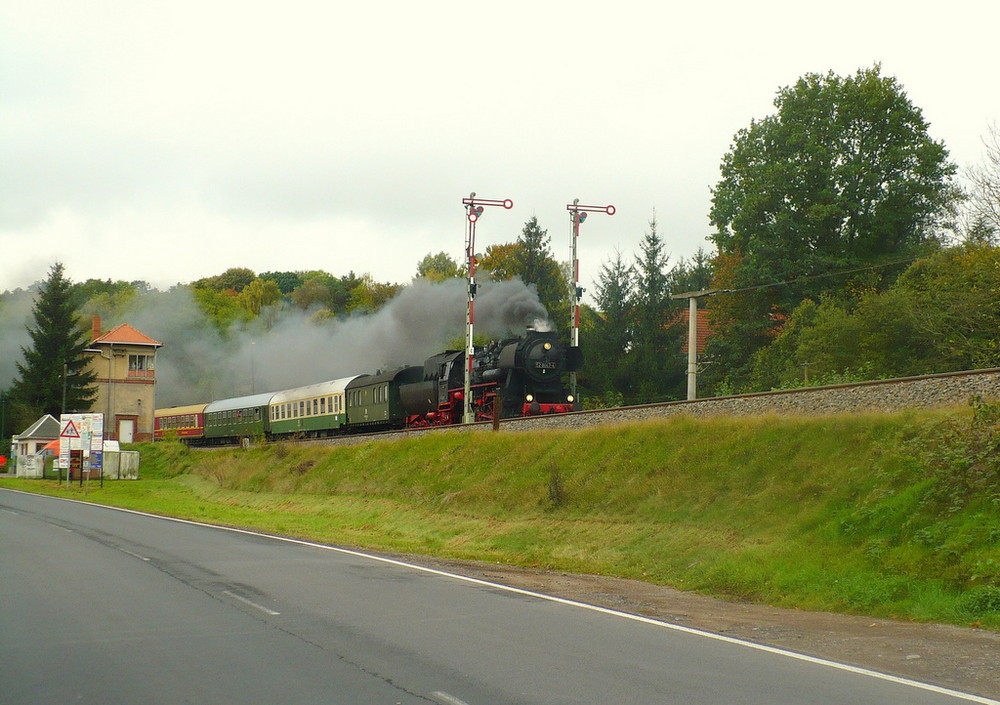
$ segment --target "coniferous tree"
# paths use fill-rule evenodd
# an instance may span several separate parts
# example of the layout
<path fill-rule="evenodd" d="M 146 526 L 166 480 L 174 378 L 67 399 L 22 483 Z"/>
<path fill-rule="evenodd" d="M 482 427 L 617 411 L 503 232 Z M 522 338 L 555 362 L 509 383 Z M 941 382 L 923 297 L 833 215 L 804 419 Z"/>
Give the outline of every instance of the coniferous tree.
<path fill-rule="evenodd" d="M 548 312 L 550 319 L 558 323 L 569 313 L 568 294 L 568 285 L 563 274 L 550 249 L 548 232 L 538 225 L 537 218 L 533 216 L 526 222 L 517 242 L 518 246 L 514 253 L 516 265 L 516 274 L 527 284 L 535 284 L 541 302 Z"/>
<path fill-rule="evenodd" d="M 681 258 L 677 264 L 671 269 L 668 275 L 668 288 L 671 295 L 695 291 L 702 291 L 711 288 L 713 272 L 712 256 L 699 246 L 695 254 L 688 260 Z M 687 301 L 682 301 L 680 305 L 687 305 Z"/>
<path fill-rule="evenodd" d="M 590 387 L 601 396 L 606 405 L 622 402 L 631 385 L 627 358 L 632 346 L 632 328 L 631 309 L 633 278 L 633 268 L 624 262 L 621 252 L 616 252 L 614 258 L 602 265 L 595 289 L 595 300 L 600 311 L 583 343 L 587 352 L 584 376 Z"/>
<path fill-rule="evenodd" d="M 639 403 L 665 400 L 677 383 L 676 370 L 680 356 L 679 342 L 675 342 L 676 332 L 668 332 L 669 292 L 666 268 L 668 263 L 664 242 L 657 232 L 657 223 L 655 218 L 649 222 L 649 231 L 644 235 L 634 269 L 634 289 L 632 305 L 635 324 L 633 339 L 633 349 L 630 356 L 633 381 L 631 398 L 627 401 Z"/>
<path fill-rule="evenodd" d="M 93 385 L 95 373 L 85 371 L 87 361 L 84 352 L 90 341 L 87 330 L 81 326 L 73 304 L 73 285 L 64 275 L 63 264 L 55 263 L 40 290 L 33 309 L 35 327 L 27 326 L 32 342 L 31 348 L 21 347 L 24 363 L 17 363 L 19 377 L 14 380 L 11 395 L 27 414 L 36 416 L 45 413 L 58 417 L 62 411 L 77 412 L 89 410 L 97 391 Z"/>

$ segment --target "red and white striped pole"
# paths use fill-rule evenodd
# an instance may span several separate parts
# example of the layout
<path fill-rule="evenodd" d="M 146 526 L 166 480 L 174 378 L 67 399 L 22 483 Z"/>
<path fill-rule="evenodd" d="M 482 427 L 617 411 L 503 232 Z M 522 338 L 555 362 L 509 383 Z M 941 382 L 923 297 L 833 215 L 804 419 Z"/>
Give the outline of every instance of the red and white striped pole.
<path fill-rule="evenodd" d="M 468 294 L 466 332 L 466 354 L 467 358 L 464 381 L 463 423 L 471 423 L 475 420 L 471 405 L 471 381 L 474 357 L 474 301 L 477 287 L 475 276 L 477 261 L 475 255 L 475 234 L 476 224 L 479 218 L 483 214 L 485 206 L 501 206 L 506 209 L 510 209 L 514 206 L 512 200 L 477 199 L 474 191 L 469 198 L 465 198 L 462 202 L 466 209 L 467 219 L 466 246 L 466 257 L 468 270 Z"/>
<path fill-rule="evenodd" d="M 617 211 L 613 205 L 603 206 L 593 206 L 579 205 L 579 199 L 574 199 L 572 204 L 567 205 L 567 209 L 570 213 L 572 225 L 572 258 L 573 279 L 570 293 L 572 305 L 571 318 L 571 346 L 579 347 L 580 303 L 584 289 L 579 285 L 580 275 L 577 241 L 579 234 L 579 227 L 590 212 L 602 212 L 612 216 Z M 577 372 L 570 372 L 570 392 L 576 401 L 577 395 Z"/>

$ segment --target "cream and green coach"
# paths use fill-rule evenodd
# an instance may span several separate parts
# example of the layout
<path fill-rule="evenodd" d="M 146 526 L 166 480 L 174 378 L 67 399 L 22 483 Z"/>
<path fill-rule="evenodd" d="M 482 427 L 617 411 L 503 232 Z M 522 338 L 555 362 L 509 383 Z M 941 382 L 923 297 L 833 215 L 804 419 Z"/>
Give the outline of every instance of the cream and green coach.
<path fill-rule="evenodd" d="M 277 392 L 270 398 L 269 410 L 270 434 L 274 436 L 320 437 L 334 434 L 346 422 L 345 387 L 357 377 L 353 376 Z"/>

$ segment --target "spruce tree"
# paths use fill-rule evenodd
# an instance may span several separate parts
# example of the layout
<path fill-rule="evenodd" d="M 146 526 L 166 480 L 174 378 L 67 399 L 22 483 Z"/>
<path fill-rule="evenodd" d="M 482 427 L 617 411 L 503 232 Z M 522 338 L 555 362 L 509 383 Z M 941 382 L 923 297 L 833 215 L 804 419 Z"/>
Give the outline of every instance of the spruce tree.
<path fill-rule="evenodd" d="M 17 363 L 19 377 L 14 380 L 11 395 L 29 414 L 38 415 L 47 413 L 57 417 L 64 409 L 64 393 L 66 412 L 88 411 L 96 394 L 94 385 L 95 373 L 85 371 L 87 361 L 84 352 L 90 342 L 87 330 L 81 326 L 73 305 L 73 285 L 64 275 L 63 265 L 57 262 L 51 269 L 48 279 L 42 284 L 33 309 L 35 326 L 26 326 L 33 343 L 30 348 L 21 348 L 25 363 Z"/>
<path fill-rule="evenodd" d="M 633 294 L 633 268 L 625 263 L 621 252 L 616 252 L 614 258 L 602 264 L 601 272 L 596 283 L 595 300 L 601 313 L 594 323 L 593 329 L 584 342 L 587 350 L 585 373 L 592 387 L 604 397 L 605 403 L 622 402 L 632 386 L 630 377 L 628 356 L 632 346 L 633 324 L 631 305 Z"/>
<path fill-rule="evenodd" d="M 514 274 L 519 275 L 525 284 L 535 284 L 541 302 L 549 314 L 550 319 L 563 329 L 563 319 L 568 318 L 569 309 L 568 294 L 568 284 L 550 249 L 550 239 L 546 230 L 539 227 L 536 216 L 532 216 L 525 224 L 521 234 L 518 238 L 515 252 L 516 270 Z"/>
<path fill-rule="evenodd" d="M 631 403 L 643 403 L 664 400 L 676 388 L 680 354 L 677 334 L 669 331 L 669 283 L 666 269 L 668 262 L 664 242 L 657 232 L 655 216 L 649 223 L 649 231 L 644 235 L 634 267 L 633 306 L 635 325 L 632 351 L 630 355 L 633 383 Z"/>

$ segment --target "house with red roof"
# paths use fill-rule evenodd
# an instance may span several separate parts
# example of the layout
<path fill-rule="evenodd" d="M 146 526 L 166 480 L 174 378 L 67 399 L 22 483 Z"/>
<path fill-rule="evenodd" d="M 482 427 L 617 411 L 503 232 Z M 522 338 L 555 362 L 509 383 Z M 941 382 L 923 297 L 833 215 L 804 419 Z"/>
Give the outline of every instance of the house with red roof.
<path fill-rule="evenodd" d="M 714 327 L 710 322 L 708 310 L 699 307 L 696 318 L 696 350 L 699 357 L 703 354 L 707 341 L 715 332 Z M 689 330 L 690 313 L 688 307 L 678 311 L 668 325 L 671 326 L 675 325 L 682 326 L 685 331 Z M 686 357 L 689 349 L 687 332 L 685 332 L 681 346 L 681 351 Z"/>
<path fill-rule="evenodd" d="M 152 439 L 155 403 L 156 367 L 156 351 L 164 344 L 149 337 L 127 324 L 122 324 L 106 332 L 101 331 L 101 317 L 95 316 L 92 323 L 92 340 L 88 349 L 90 357 L 88 369 L 96 374 L 97 395 L 90 411 L 104 414 L 104 429 L 105 439 L 129 443 Z"/>

